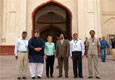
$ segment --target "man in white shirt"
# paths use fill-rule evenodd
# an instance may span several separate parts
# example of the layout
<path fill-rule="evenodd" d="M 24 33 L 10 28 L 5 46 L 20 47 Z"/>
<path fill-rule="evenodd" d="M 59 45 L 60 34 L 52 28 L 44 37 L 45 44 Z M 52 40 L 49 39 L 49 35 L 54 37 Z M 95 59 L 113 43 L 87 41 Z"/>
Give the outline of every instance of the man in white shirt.
<path fill-rule="evenodd" d="M 17 61 L 18 69 L 18 75 L 17 79 L 20 80 L 22 77 L 22 79 L 26 79 L 27 66 L 28 62 L 28 40 L 26 40 L 27 32 L 23 31 L 22 33 L 22 37 L 20 38 L 16 41 L 15 49 L 14 52 L 15 50 L 14 54 L 15 52 L 15 57 Z"/>
<path fill-rule="evenodd" d="M 83 41 L 78 39 L 78 34 L 76 33 L 73 34 L 73 39 L 70 43 L 70 54 L 71 58 L 73 61 L 73 66 L 74 78 L 77 78 L 78 77 L 77 73 L 78 75 L 77 71 L 77 67 L 78 67 L 79 73 L 79 78 L 83 78 L 82 71 L 82 58 L 84 55 L 85 50 L 84 47 L 85 49 Z"/>

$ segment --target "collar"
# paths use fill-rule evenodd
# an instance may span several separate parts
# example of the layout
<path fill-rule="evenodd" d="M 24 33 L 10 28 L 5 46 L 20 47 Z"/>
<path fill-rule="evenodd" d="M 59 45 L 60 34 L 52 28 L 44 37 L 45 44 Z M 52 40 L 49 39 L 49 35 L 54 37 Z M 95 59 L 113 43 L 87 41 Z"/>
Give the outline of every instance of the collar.
<path fill-rule="evenodd" d="M 77 40 L 73 39 L 73 41 L 79 41 L 81 39 L 78 38 Z"/>
<path fill-rule="evenodd" d="M 61 39 L 59 40 L 63 40 L 65 39 Z"/>
<path fill-rule="evenodd" d="M 53 42 L 46 42 L 50 44 Z"/>
<path fill-rule="evenodd" d="M 95 38 L 90 37 L 91 41 L 93 38 L 95 40 L 97 38 L 93 37 Z"/>
<path fill-rule="evenodd" d="M 23 40 L 26 40 L 26 38 L 24 39 L 22 37 L 19 39 Z"/>
<path fill-rule="evenodd" d="M 36 39 L 41 38 L 39 37 L 33 37 Z"/>
<path fill-rule="evenodd" d="M 101 40 L 104 42 L 106 42 L 106 40 Z"/>

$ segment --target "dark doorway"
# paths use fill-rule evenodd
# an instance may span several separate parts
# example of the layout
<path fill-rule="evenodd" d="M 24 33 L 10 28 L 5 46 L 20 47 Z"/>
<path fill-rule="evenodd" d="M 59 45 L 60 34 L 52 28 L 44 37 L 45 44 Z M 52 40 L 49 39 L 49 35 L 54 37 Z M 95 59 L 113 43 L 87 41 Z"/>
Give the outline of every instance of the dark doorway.
<path fill-rule="evenodd" d="M 41 32 L 41 36 L 45 41 L 46 43 L 47 39 L 47 36 L 50 36 L 48 35 L 53 36 L 53 42 L 56 42 L 57 41 L 57 37 L 58 37 L 60 33 L 63 33 L 61 31 L 53 27 L 49 27 L 49 28 Z"/>
<path fill-rule="evenodd" d="M 42 33 L 41 34 L 40 36 L 45 40 L 43 41 L 47 41 L 47 36 L 50 35 L 53 37 L 53 42 L 56 42 L 57 40 L 57 35 L 58 37 L 60 33 L 63 33 L 64 34 L 66 39 L 70 39 L 71 37 L 71 18 L 70 14 L 66 9 L 62 8 L 63 7 L 55 3 L 50 3 L 48 4 L 43 6 L 39 9 L 35 11 L 37 12 L 34 14 L 33 22 L 34 20 L 33 24 L 34 26 L 33 30 L 34 30 L 33 32 L 37 30 L 38 30 Z"/>

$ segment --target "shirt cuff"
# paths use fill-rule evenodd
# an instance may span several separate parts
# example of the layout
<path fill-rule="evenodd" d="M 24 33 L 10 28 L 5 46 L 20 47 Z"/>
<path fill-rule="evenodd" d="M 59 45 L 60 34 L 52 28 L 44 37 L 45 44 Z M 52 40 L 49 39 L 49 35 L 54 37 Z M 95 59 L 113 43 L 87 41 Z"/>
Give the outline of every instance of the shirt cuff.
<path fill-rule="evenodd" d="M 70 52 L 70 56 L 72 56 L 72 52 Z"/>
<path fill-rule="evenodd" d="M 84 56 L 85 50 L 82 51 L 82 56 Z"/>
<path fill-rule="evenodd" d="M 17 52 L 16 54 L 15 52 L 15 56 L 18 56 Z"/>

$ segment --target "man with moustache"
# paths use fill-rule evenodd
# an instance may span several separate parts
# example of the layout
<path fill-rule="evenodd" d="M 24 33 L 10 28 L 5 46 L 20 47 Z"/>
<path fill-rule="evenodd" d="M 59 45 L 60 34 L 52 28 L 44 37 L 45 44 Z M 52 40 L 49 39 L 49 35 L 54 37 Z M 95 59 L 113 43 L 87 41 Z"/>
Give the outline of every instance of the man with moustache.
<path fill-rule="evenodd" d="M 63 65 L 64 63 L 65 77 L 68 78 L 68 60 L 70 48 L 69 45 L 69 41 L 64 39 L 64 35 L 62 34 L 60 34 L 60 40 L 57 41 L 56 48 L 56 56 L 58 59 L 59 73 L 58 79 L 59 78 L 63 77 L 62 76 L 62 72 L 63 70 L 62 67 L 63 69 Z"/>
<path fill-rule="evenodd" d="M 95 32 L 96 31 L 92 30 L 88 33 L 90 33 L 91 38 L 88 39 L 86 45 L 87 46 L 86 49 L 86 56 L 88 59 L 88 65 L 89 77 L 87 78 L 91 79 L 89 78 L 93 78 L 93 72 L 92 68 L 93 64 L 92 66 L 92 60 L 94 64 L 95 76 L 97 79 L 100 79 L 99 71 L 98 66 L 98 57 L 100 57 L 100 45 L 99 38 L 98 40 L 95 36 Z"/>

